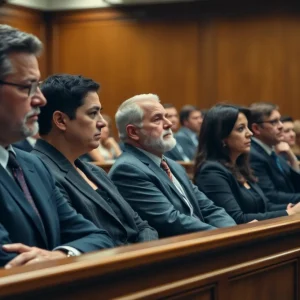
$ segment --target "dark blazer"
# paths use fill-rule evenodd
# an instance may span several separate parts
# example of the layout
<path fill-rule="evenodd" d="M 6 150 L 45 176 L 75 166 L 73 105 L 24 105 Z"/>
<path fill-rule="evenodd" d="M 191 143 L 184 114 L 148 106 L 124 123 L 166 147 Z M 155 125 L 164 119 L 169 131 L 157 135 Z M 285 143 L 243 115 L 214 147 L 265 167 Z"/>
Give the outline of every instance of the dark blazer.
<path fill-rule="evenodd" d="M 176 161 L 184 161 L 184 156 L 186 156 L 188 158 L 185 154 L 182 147 L 177 143 L 174 148 L 164 154 L 164 156 Z"/>
<path fill-rule="evenodd" d="M 100 194 L 93 190 L 89 184 L 85 181 L 61 152 L 45 141 L 40 139 L 37 143 L 32 153 L 38 155 L 49 167 L 59 185 L 60 190 L 69 201 L 74 208 L 86 218 L 98 226 L 107 230 L 117 245 L 148 241 L 159 238 L 156 230 L 150 227 L 147 222 L 142 220 L 139 216 L 122 197 L 104 170 L 94 165 L 77 160 L 75 165 L 81 169 L 86 176 L 104 191 L 106 191 L 109 198 L 104 199 Z"/>
<path fill-rule="evenodd" d="M 32 145 L 29 143 L 27 139 L 24 139 L 24 140 L 17 142 L 12 145 L 14 147 L 22 150 L 27 152 L 31 152 L 33 149 Z"/>
<path fill-rule="evenodd" d="M 3 266 L 18 254 L 7 253 L 2 249 L 1 245 L 13 243 L 22 243 L 29 246 L 34 246 L 52 251 L 57 246 L 67 245 L 77 249 L 82 252 L 94 251 L 103 248 L 113 247 L 114 245 L 110 237 L 106 231 L 98 229 L 96 226 L 79 215 L 69 206 L 66 200 L 56 187 L 55 182 L 50 172 L 40 159 L 29 153 L 15 149 L 17 159 L 24 173 L 24 176 L 42 220 L 43 226 L 38 216 L 15 181 L 0 164 L 0 217 L 1 223 L 0 228 L 0 265 Z"/>
<path fill-rule="evenodd" d="M 257 184 L 253 183 L 250 184 L 251 188 L 249 191 L 237 181 L 230 171 L 217 161 L 206 161 L 201 167 L 196 174 L 195 178 L 195 182 L 199 189 L 200 189 L 218 206 L 223 207 L 230 216 L 235 220 L 237 224 L 247 223 L 255 219 L 262 220 L 288 215 L 285 209 L 287 205 L 271 204 L 265 196 Z"/>
<path fill-rule="evenodd" d="M 156 229 L 161 237 L 173 236 L 198 231 L 214 229 L 218 227 L 224 227 L 236 225 L 234 221 L 223 209 L 216 206 L 201 192 L 189 180 L 184 169 L 178 164 L 170 159 L 166 159 L 171 171 L 181 184 L 188 198 L 194 209 L 194 215 L 191 217 L 189 207 L 182 197 L 180 193 L 164 171 L 160 167 L 155 164 L 153 160 L 136 148 L 126 144 L 122 155 L 117 159 L 109 173 L 109 175 L 125 199 L 134 209 Z"/>
<path fill-rule="evenodd" d="M 183 150 L 186 155 L 190 160 L 194 160 L 196 153 L 197 149 L 197 145 L 193 142 L 193 139 L 191 135 L 191 131 L 187 128 L 183 126 L 179 130 L 175 135 L 175 138 L 178 144 L 180 144 Z"/>
<path fill-rule="evenodd" d="M 280 160 L 280 163 L 284 171 L 284 175 L 279 169 L 275 162 L 258 143 L 252 140 L 250 155 L 250 161 L 251 167 L 254 171 L 255 175 L 258 179 L 258 183 L 265 195 L 271 202 L 279 204 L 296 203 L 300 201 L 300 174 L 292 169 L 286 162 L 282 157 L 278 156 Z"/>

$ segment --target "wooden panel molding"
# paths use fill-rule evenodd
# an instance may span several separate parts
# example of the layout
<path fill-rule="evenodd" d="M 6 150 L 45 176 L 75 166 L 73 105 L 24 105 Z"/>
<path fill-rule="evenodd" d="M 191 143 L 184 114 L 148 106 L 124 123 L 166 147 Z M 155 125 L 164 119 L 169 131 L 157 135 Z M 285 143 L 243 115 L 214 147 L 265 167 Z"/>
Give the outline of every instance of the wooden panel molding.
<path fill-rule="evenodd" d="M 94 299 L 99 298 L 110 299 L 203 299 L 234 300 L 238 299 L 255 300 L 283 299 L 290 300 L 299 299 L 300 218 L 295 216 L 281 218 L 212 231 L 192 234 L 98 252 L 93 254 L 87 254 L 80 257 L 66 259 L 13 269 L 0 271 L 0 299 L 29 299 L 42 297 L 46 300 L 51 299 Z"/>

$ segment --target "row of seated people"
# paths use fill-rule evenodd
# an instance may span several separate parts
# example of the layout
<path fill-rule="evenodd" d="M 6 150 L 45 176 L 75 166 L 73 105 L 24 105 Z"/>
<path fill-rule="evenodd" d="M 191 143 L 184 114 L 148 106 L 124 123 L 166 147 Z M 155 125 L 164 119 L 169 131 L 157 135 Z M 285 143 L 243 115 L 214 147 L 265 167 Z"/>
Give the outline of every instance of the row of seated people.
<path fill-rule="evenodd" d="M 5 25 L 0 25 L 0 54 L 6 65 L 12 66 L 2 74 L 0 84 L 0 123 L 0 165 L 0 223 L 0 265 L 7 268 L 34 263 L 44 260 L 57 259 L 106 248 L 153 240 L 165 237 L 232 226 L 241 223 L 295 214 L 300 212 L 297 189 L 289 193 L 291 198 L 276 194 L 276 200 L 259 189 L 260 175 L 255 170 L 258 180 L 252 175 L 247 159 L 252 134 L 248 128 L 248 117 L 256 137 L 271 135 L 278 143 L 282 126 L 278 109 L 274 105 L 269 113 L 259 108 L 269 104 L 256 104 L 249 110 L 227 105 L 219 105 L 209 110 L 203 121 L 196 163 L 195 184 L 190 181 L 184 169 L 176 162 L 163 156 L 176 145 L 166 111 L 155 94 L 138 95 L 123 102 L 116 113 L 116 122 L 120 137 L 124 144 L 124 151 L 115 162 L 108 176 L 101 168 L 79 160 L 80 156 L 99 147 L 102 129 L 107 125 L 101 114 L 101 104 L 98 96 L 99 84 L 82 76 L 64 74 L 50 76 L 39 86 L 40 74 L 36 57 L 41 48 L 41 42 L 35 37 Z M 34 135 L 39 131 L 41 137 L 30 154 L 13 148 L 11 144 L 25 137 Z M 270 160 L 270 167 L 277 168 L 273 176 L 299 176 L 298 172 L 287 164 L 281 166 Z M 201 176 L 202 170 L 209 170 L 210 165 L 224 180 L 219 184 L 220 180 L 202 181 Z M 268 149 L 263 143 L 256 141 L 260 148 L 257 159 L 268 161 L 269 157 L 263 158 Z M 216 199 L 215 195 L 231 203 L 230 208 Z M 240 195 L 236 197 L 230 183 L 237 185 Z M 254 119 L 256 110 L 260 118 Z M 216 190 L 215 185 L 219 186 L 224 190 Z M 210 200 L 204 192 L 204 188 L 210 196 Z M 224 196 L 220 196 L 225 189 Z"/>
<path fill-rule="evenodd" d="M 165 155 L 173 160 L 189 162 L 193 161 L 198 145 L 198 138 L 205 110 L 200 111 L 197 107 L 190 105 L 185 105 L 181 110 L 179 116 L 175 107 L 171 104 L 163 104 L 164 107 L 168 115 L 168 119 L 172 122 L 171 130 L 175 133 L 176 144 L 174 148 L 166 153 Z M 81 159 L 85 161 L 95 161 L 100 164 L 109 163 L 113 163 L 118 156 L 120 156 L 124 147 L 124 143 L 118 144 L 115 138 L 111 135 L 112 123 L 111 117 L 105 114 L 101 114 L 107 125 L 101 130 L 100 146 L 81 156 Z M 31 137 L 27 137 L 25 140 L 15 143 L 14 146 L 25 151 L 31 152 L 39 136 L 38 134 Z M 181 125 L 180 129 L 178 131 L 179 124 L 179 120 Z"/>

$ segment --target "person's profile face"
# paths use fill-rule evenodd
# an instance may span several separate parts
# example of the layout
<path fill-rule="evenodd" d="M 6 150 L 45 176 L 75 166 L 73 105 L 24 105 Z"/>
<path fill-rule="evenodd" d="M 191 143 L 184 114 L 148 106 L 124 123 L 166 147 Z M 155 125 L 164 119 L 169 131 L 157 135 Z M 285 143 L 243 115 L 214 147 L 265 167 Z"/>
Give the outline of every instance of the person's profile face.
<path fill-rule="evenodd" d="M 37 83 L 40 79 L 40 73 L 37 59 L 34 55 L 26 53 L 12 53 L 9 56 L 13 71 L 2 79 L 2 81 L 17 84 L 21 86 L 17 86 L 0 83 L 0 129 L 0 140 L 4 143 L 9 144 L 33 135 L 38 132 L 38 123 L 37 123 L 40 107 L 46 105 L 46 100 L 38 87 L 32 95 L 29 96 L 29 91 L 31 83 Z"/>
<path fill-rule="evenodd" d="M 97 92 L 89 92 L 84 99 L 83 104 L 77 108 L 75 118 L 73 119 L 67 119 L 65 135 L 66 140 L 83 153 L 88 152 L 96 148 L 100 145 L 100 140 L 102 132 L 102 128 L 106 126 L 106 122 L 103 118 L 101 114 L 101 104 Z"/>
<path fill-rule="evenodd" d="M 172 123 L 168 120 L 166 111 L 160 103 L 155 101 L 150 101 L 144 103 L 141 107 L 144 111 L 143 126 L 138 132 L 139 138 L 139 142 L 143 149 L 152 153 L 156 155 L 161 155 L 167 151 L 171 150 L 175 146 L 176 142 L 171 129 Z"/>
<path fill-rule="evenodd" d="M 260 134 L 260 138 L 269 145 L 272 146 L 277 144 L 282 141 L 283 137 L 283 125 L 281 121 L 280 120 L 281 116 L 278 110 L 274 110 L 270 115 L 269 117 L 264 117 L 262 122 L 259 127 Z"/>
<path fill-rule="evenodd" d="M 192 130 L 193 131 L 197 133 L 201 132 L 200 131 L 203 120 L 201 111 L 197 110 L 191 112 L 188 118 L 185 122 L 185 126 Z"/>
<path fill-rule="evenodd" d="M 294 129 L 294 123 L 290 121 L 288 121 L 283 123 L 283 141 L 288 143 L 290 146 L 294 146 L 295 144 L 296 139 L 296 135 Z"/>
<path fill-rule="evenodd" d="M 169 108 L 165 108 L 165 110 L 167 113 L 167 117 L 170 122 L 171 120 L 172 126 L 171 128 L 173 132 L 177 131 L 177 130 L 179 126 L 179 118 L 178 113 L 175 107 L 171 107 Z"/>
<path fill-rule="evenodd" d="M 228 149 L 230 154 L 234 154 L 235 156 L 239 156 L 240 154 L 247 153 L 250 151 L 252 133 L 248 127 L 248 121 L 244 113 L 240 113 L 239 112 L 238 117 L 232 130 L 229 136 L 225 139 L 224 140 L 225 146 L 229 148 Z"/>

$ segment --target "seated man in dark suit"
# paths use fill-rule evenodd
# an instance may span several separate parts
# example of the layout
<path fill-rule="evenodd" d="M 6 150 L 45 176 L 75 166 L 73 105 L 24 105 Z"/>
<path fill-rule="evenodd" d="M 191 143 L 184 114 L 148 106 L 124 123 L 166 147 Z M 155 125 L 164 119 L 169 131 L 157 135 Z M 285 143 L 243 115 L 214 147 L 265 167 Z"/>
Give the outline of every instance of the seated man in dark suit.
<path fill-rule="evenodd" d="M 46 166 L 40 159 L 33 155 L 17 149 L 13 149 L 11 144 L 37 133 L 38 129 L 37 121 L 40 109 L 47 102 L 39 89 L 40 72 L 38 66 L 37 56 L 41 50 L 42 44 L 35 36 L 25 33 L 6 25 L 0 25 L 0 163 L 0 265 L 9 268 L 26 264 L 30 264 L 45 260 L 58 259 L 104 248 L 113 247 L 114 244 L 107 232 L 98 228 L 78 214 L 68 204 L 66 200 L 56 187 L 54 179 Z"/>
<path fill-rule="evenodd" d="M 38 155 L 51 170 L 59 186 L 61 193 L 68 199 L 70 204 L 79 213 L 99 227 L 108 231 L 117 246 L 122 245 L 153 240 L 158 238 L 158 233 L 145 222 L 138 215 L 122 197 L 104 170 L 92 164 L 83 162 L 79 159 L 81 155 L 99 147 L 101 135 L 101 129 L 107 125 L 101 114 L 101 105 L 97 92 L 99 88 L 99 84 L 90 79 L 80 76 L 63 74 L 50 76 L 43 83 L 41 89 L 47 101 L 46 105 L 42 107 L 39 119 L 40 137 L 32 153 Z"/>
<path fill-rule="evenodd" d="M 179 118 L 177 110 L 174 106 L 174 105 L 166 103 L 167 104 L 163 104 L 164 109 L 165 108 L 167 115 L 167 117 L 172 124 L 172 125 L 171 129 L 174 134 L 178 129 L 179 125 Z M 179 143 L 176 143 L 176 144 L 173 149 L 165 153 L 165 156 L 171 158 L 172 160 L 189 162 L 190 160 L 186 154 L 185 154 L 183 149 Z"/>
<path fill-rule="evenodd" d="M 181 127 L 175 136 L 177 142 L 182 148 L 185 154 L 190 160 L 194 160 L 196 152 L 198 145 L 198 138 L 203 120 L 201 111 L 197 108 L 191 105 L 186 105 L 181 109 L 180 114 L 180 121 Z"/>
<path fill-rule="evenodd" d="M 258 179 L 258 183 L 264 193 L 271 202 L 281 204 L 296 203 L 300 201 L 300 178 L 298 160 L 287 143 L 282 141 L 283 137 L 283 125 L 280 119 L 280 114 L 277 106 L 269 103 L 255 103 L 250 106 L 251 111 L 250 124 L 250 128 L 253 134 L 250 156 L 250 165 Z M 289 165 L 281 156 L 276 154 L 276 152 L 281 153 L 289 160 Z"/>
<path fill-rule="evenodd" d="M 116 121 L 120 137 L 125 143 L 124 153 L 115 161 L 109 174 L 123 196 L 134 209 L 156 229 L 161 237 L 165 237 L 235 225 L 234 221 L 223 209 L 216 206 L 190 181 L 184 169 L 173 160 L 165 158 L 163 154 L 171 149 L 176 143 L 171 130 L 171 122 L 167 119 L 166 112 L 156 95 L 149 94 L 136 96 L 126 101 L 121 105 L 116 114 Z"/>

